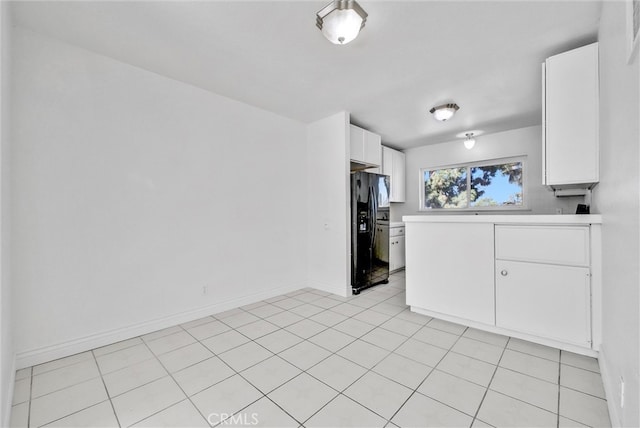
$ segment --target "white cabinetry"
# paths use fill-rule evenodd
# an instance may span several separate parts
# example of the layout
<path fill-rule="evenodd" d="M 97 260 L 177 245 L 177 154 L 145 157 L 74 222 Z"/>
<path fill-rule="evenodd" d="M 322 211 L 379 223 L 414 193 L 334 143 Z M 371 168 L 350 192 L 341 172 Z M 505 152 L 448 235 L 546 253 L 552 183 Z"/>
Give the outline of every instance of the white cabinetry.
<path fill-rule="evenodd" d="M 389 229 L 389 270 L 392 272 L 404 268 L 405 264 L 405 230 L 404 225 L 400 226 L 391 226 Z"/>
<path fill-rule="evenodd" d="M 588 268 L 497 260 L 496 265 L 497 274 L 496 281 L 496 326 L 584 347 L 591 347 L 590 319 L 590 281 Z"/>
<path fill-rule="evenodd" d="M 370 166 L 380 166 L 382 161 L 381 137 L 378 135 L 366 130 L 350 124 L 350 157 L 351 161 Z"/>
<path fill-rule="evenodd" d="M 589 45 L 548 58 L 543 65 L 543 185 L 559 188 L 570 186 L 590 187 L 599 181 L 599 153 L 598 124 L 599 110 L 598 43 Z"/>
<path fill-rule="evenodd" d="M 497 225 L 495 233 L 496 251 L 496 326 L 585 347 L 591 347 L 591 310 L 589 252 L 589 226 L 519 226 Z"/>
<path fill-rule="evenodd" d="M 494 225 L 489 223 L 456 223 L 440 222 L 406 223 L 406 292 L 408 305 L 429 311 L 434 316 L 440 314 L 489 325 L 495 325 L 494 306 Z"/>
<path fill-rule="evenodd" d="M 407 304 L 416 312 L 485 330 L 592 356 L 599 348 L 601 341 L 601 217 L 596 215 L 540 216 L 405 216 L 406 236 L 406 286 Z"/>
<path fill-rule="evenodd" d="M 382 174 L 390 176 L 391 191 L 390 192 L 390 202 L 405 202 L 405 154 L 401 152 L 382 145 Z"/>

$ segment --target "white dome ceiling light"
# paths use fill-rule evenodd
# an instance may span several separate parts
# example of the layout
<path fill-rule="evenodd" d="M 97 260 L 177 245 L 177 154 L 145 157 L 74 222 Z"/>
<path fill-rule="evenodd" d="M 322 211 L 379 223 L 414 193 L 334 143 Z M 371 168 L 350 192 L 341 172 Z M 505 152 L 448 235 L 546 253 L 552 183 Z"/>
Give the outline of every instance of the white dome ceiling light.
<path fill-rule="evenodd" d="M 430 111 L 430 113 L 433 114 L 434 118 L 439 121 L 446 121 L 452 118 L 454 114 L 458 111 L 460 107 L 454 103 L 446 104 L 434 107 Z"/>
<path fill-rule="evenodd" d="M 476 141 L 474 137 L 474 133 L 472 132 L 470 132 L 465 134 L 466 138 L 464 141 L 464 145 L 466 149 L 471 150 L 474 146 Z"/>
<path fill-rule="evenodd" d="M 322 32 L 325 37 L 334 44 L 344 45 L 355 39 L 358 35 L 360 31 L 365 25 L 366 19 L 368 15 L 355 0 L 334 0 L 318 12 L 316 18 L 316 25 Z"/>

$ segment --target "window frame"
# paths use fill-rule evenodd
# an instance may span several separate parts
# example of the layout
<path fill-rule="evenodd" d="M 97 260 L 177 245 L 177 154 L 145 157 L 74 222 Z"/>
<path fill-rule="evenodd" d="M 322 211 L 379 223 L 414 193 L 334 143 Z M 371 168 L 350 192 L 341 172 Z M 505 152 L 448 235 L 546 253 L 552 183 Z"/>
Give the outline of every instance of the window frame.
<path fill-rule="evenodd" d="M 528 182 L 527 178 L 528 164 L 526 155 L 483 160 L 471 162 L 420 168 L 419 173 L 418 192 L 419 190 L 419 205 L 418 210 L 425 213 L 432 212 L 436 212 L 441 214 L 444 212 L 480 212 L 519 211 L 529 210 L 529 203 L 528 205 L 529 193 Z M 518 206 L 514 205 L 486 206 L 471 206 L 471 203 L 467 197 L 467 207 L 461 208 L 429 208 L 425 207 L 425 192 L 424 171 L 433 171 L 442 169 L 463 168 L 467 168 L 467 192 L 471 192 L 471 169 L 475 167 L 489 166 L 516 162 L 522 163 L 522 204 Z"/>

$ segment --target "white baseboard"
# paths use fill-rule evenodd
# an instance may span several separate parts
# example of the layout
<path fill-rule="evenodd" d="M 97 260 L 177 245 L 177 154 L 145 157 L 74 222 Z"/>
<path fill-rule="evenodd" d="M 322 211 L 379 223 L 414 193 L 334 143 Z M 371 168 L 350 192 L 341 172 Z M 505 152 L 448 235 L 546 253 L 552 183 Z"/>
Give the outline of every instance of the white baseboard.
<path fill-rule="evenodd" d="M 307 286 L 312 288 L 330 293 L 344 297 L 348 297 L 348 291 L 349 291 L 345 285 L 341 285 L 331 284 L 320 281 L 309 279 L 307 279 Z"/>
<path fill-rule="evenodd" d="M 56 344 L 17 353 L 15 363 L 17 369 L 28 367 L 83 352 L 176 325 L 184 323 L 235 308 L 294 291 L 305 287 L 305 284 L 291 284 L 270 290 L 243 296 L 200 308 L 144 322 L 129 326 L 101 332 L 87 336 Z"/>
<path fill-rule="evenodd" d="M 620 408 L 617 404 L 619 397 L 617 393 L 619 387 L 617 382 L 617 378 L 615 375 L 611 374 L 608 368 L 608 363 L 606 354 L 603 344 L 600 347 L 598 361 L 604 388 L 611 424 L 612 427 L 618 427 L 622 426 L 621 420 L 621 416 L 619 413 Z"/>
<path fill-rule="evenodd" d="M 4 403 L 1 403 L 2 407 L 2 417 L 0 421 L 2 423 L 1 427 L 11 427 L 10 423 L 14 392 L 16 369 L 16 357 L 14 354 L 12 364 L 12 369 L 8 381 L 9 383 L 8 388 L 7 395 L 4 399 Z"/>

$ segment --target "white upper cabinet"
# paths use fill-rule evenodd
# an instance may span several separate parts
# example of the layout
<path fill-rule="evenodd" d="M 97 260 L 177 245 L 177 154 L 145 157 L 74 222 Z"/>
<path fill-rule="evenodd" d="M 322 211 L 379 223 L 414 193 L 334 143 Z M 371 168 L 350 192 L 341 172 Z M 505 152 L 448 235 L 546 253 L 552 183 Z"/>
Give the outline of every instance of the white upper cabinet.
<path fill-rule="evenodd" d="M 380 166 L 382 161 L 381 138 L 379 135 L 353 125 L 350 125 L 350 137 L 351 161 L 370 166 Z"/>
<path fill-rule="evenodd" d="M 392 189 L 391 192 L 392 196 L 391 198 L 391 202 L 405 202 L 405 154 L 402 152 L 394 151 L 393 158 L 393 172 L 391 184 Z"/>
<path fill-rule="evenodd" d="M 388 147 L 382 146 L 382 174 L 390 176 L 391 191 L 390 194 L 390 202 L 405 202 L 405 154 L 396 150 L 392 149 Z"/>
<path fill-rule="evenodd" d="M 594 43 L 583 47 L 550 57 L 543 64 L 543 184 L 556 188 L 567 186 L 590 187 L 599 181 L 599 144 L 598 133 L 599 99 L 598 44 Z"/>

